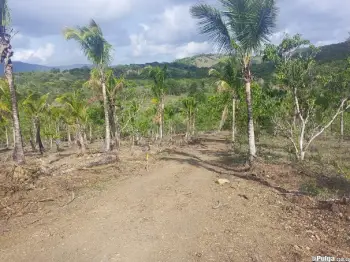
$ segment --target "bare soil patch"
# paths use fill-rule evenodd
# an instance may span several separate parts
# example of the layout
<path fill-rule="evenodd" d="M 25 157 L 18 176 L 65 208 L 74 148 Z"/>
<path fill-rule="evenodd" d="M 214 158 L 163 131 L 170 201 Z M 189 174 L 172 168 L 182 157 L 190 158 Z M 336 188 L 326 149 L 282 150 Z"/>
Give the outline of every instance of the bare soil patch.
<path fill-rule="evenodd" d="M 244 162 L 235 161 L 239 156 L 232 151 L 224 135 L 207 136 L 189 145 L 176 146 L 150 147 L 150 171 L 146 171 L 145 151 L 137 147 L 132 150 L 125 148 L 115 156 L 109 156 L 105 165 L 106 156 L 92 149 L 89 155 L 80 158 L 70 150 L 60 153 L 51 153 L 41 158 L 31 157 L 31 165 L 37 172 L 29 172 L 34 176 L 21 174 L 14 178 L 9 176 L 5 164 L 1 170 L 3 182 L 10 183 L 1 188 L 0 218 L 1 222 L 0 261 L 123 261 L 128 262 L 185 261 L 310 261 L 313 255 L 333 255 L 339 257 L 350 257 L 350 218 L 350 205 L 346 196 L 338 201 L 326 201 L 300 193 L 300 185 L 304 183 L 305 175 L 297 168 L 290 164 L 269 163 L 262 161 L 251 170 Z M 230 183 L 222 185 L 215 183 L 220 178 L 228 179 Z M 92 167 L 91 163 L 103 163 Z"/>

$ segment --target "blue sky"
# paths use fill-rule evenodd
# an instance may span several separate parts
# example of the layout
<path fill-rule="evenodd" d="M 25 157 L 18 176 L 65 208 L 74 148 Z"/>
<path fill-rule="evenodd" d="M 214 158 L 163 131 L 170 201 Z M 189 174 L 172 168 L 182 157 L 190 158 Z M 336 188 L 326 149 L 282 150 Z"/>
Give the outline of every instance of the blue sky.
<path fill-rule="evenodd" d="M 94 18 L 101 26 L 107 39 L 114 45 L 114 64 L 140 63 L 158 61 L 171 61 L 175 59 L 202 53 L 213 52 L 212 44 L 206 41 L 205 37 L 198 34 L 196 23 L 189 14 L 189 8 L 198 0 L 62 0 L 58 1 L 42 0 L 8 0 L 12 13 L 13 26 L 18 32 L 12 41 L 15 54 L 14 60 L 45 65 L 65 65 L 87 63 L 77 44 L 72 41 L 66 42 L 62 36 L 62 29 L 67 26 L 71 27 L 88 23 L 90 18 Z M 344 41 L 349 34 L 350 28 L 350 0 L 277 0 L 280 11 L 276 31 L 271 38 L 272 42 L 278 43 L 285 32 L 291 34 L 300 33 L 315 44 L 320 45 Z M 212 4 L 219 2 L 214 0 L 201 1 Z"/>

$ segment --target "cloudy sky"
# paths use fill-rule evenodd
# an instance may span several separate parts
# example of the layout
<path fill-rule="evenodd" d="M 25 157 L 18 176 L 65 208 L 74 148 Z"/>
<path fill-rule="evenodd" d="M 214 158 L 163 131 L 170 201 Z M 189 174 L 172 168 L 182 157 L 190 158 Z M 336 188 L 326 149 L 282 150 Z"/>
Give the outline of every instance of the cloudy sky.
<path fill-rule="evenodd" d="M 199 0 L 61 0 L 57 1 L 45 0 L 8 0 L 12 14 L 13 26 L 19 32 L 12 41 L 15 52 L 15 60 L 46 65 L 65 65 L 87 63 L 76 43 L 64 40 L 61 33 L 63 28 L 87 24 L 90 18 L 94 18 L 101 26 L 108 41 L 114 45 L 114 64 L 140 63 L 158 61 L 170 61 L 200 53 L 208 53 L 213 51 L 211 43 L 207 42 L 205 37 L 197 34 L 196 21 L 192 19 L 189 13 L 190 6 Z M 350 30 L 350 0 L 277 0 L 280 9 L 277 29 L 271 40 L 275 43 L 279 41 L 284 32 L 292 34 L 300 33 L 306 38 L 318 45 L 344 41 Z M 208 3 L 216 3 L 216 0 L 202 0 Z"/>

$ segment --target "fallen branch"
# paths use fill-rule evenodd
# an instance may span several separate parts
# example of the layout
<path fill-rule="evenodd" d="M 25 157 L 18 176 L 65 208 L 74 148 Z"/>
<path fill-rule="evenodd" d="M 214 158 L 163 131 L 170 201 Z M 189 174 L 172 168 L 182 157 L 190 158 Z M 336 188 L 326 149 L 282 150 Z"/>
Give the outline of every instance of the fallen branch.
<path fill-rule="evenodd" d="M 76 193 L 72 192 L 72 196 L 70 202 L 69 200 L 66 204 L 59 206 L 62 207 L 66 206 L 72 203 L 75 199 L 75 194 Z"/>

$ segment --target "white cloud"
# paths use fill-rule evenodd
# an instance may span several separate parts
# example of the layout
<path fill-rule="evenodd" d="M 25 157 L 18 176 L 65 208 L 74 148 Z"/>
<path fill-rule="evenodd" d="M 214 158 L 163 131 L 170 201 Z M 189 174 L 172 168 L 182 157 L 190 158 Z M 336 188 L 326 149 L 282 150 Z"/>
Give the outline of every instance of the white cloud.
<path fill-rule="evenodd" d="M 166 8 L 161 14 L 156 16 L 152 24 L 148 26 L 148 30 L 143 31 L 147 39 L 152 39 L 153 42 L 160 43 L 177 43 L 182 40 L 188 40 L 195 35 L 196 29 L 196 21 L 191 17 L 190 12 L 190 5 L 177 5 Z"/>
<path fill-rule="evenodd" d="M 62 22 L 64 21 L 68 22 L 83 21 L 93 18 L 104 21 L 121 17 L 131 12 L 134 0 L 118 0 L 117 2 L 114 0 L 62 0 L 58 1 L 36 0 L 17 0 L 10 4 L 13 11 L 21 10 L 20 14 L 25 17 L 30 18 L 35 18 L 44 22 L 48 18 L 47 22 L 58 21 Z M 41 15 L 38 16 L 38 11 Z"/>
<path fill-rule="evenodd" d="M 38 61 L 44 63 L 46 63 L 48 59 L 52 57 L 54 54 L 55 46 L 51 43 L 47 43 L 47 44 L 36 49 L 19 49 L 15 51 L 13 59 L 14 60 L 27 62 L 25 61 Z"/>
<path fill-rule="evenodd" d="M 211 44 L 207 42 L 190 42 L 182 46 L 176 48 L 175 57 L 176 59 L 180 59 L 185 57 L 192 56 L 196 54 L 207 53 L 211 53 L 213 52 L 213 48 Z"/>
<path fill-rule="evenodd" d="M 197 21 L 191 18 L 189 7 L 199 0 L 64 0 L 57 1 L 41 0 L 15 0 L 9 2 L 15 29 L 21 32 L 12 40 L 16 59 L 33 63 L 42 63 L 54 65 L 82 63 L 87 62 L 82 52 L 76 52 L 77 44 L 72 41 L 65 42 L 61 33 L 64 26 L 73 26 L 86 24 L 90 18 L 94 18 L 100 24 L 106 37 L 115 48 L 115 63 L 126 63 L 160 61 L 170 61 L 180 57 L 212 51 L 211 44 L 206 42 L 207 37 L 198 34 Z M 350 0 L 293 0 L 278 0 L 277 3 L 280 9 L 276 32 L 271 38 L 272 43 L 279 43 L 285 31 L 290 34 L 302 33 L 303 37 L 318 45 L 337 42 L 345 40 L 350 30 Z M 220 0 L 202 0 L 206 3 L 220 5 Z M 54 45 L 50 47 L 47 43 Z"/>

